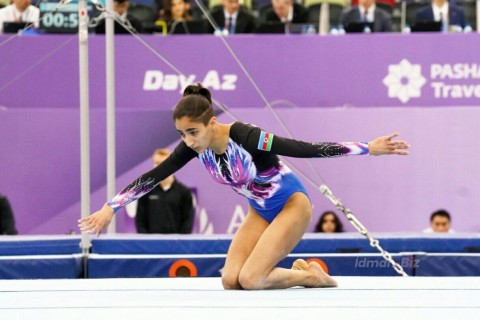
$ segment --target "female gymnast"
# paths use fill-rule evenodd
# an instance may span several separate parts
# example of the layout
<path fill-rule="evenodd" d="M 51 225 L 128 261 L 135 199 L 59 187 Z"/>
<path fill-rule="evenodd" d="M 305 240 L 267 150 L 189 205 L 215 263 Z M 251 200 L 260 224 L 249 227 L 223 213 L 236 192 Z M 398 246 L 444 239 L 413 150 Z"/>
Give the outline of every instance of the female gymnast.
<path fill-rule="evenodd" d="M 321 269 L 319 264 L 315 262 L 308 264 L 302 259 L 295 261 L 291 269 L 275 267 L 277 264 L 289 254 L 301 239 L 311 221 L 312 207 L 306 190 L 296 175 L 279 159 L 277 155 L 308 158 L 313 157 L 334 157 L 352 155 L 383 155 L 388 154 L 407 155 L 409 146 L 405 141 L 393 140 L 399 133 L 378 138 L 368 142 L 322 143 L 310 143 L 280 137 L 249 124 L 238 122 L 229 124 L 219 123 L 214 114 L 210 92 L 200 84 L 189 85 L 184 91 L 183 96 L 175 108 L 173 117 L 176 128 L 182 139 L 171 155 L 160 165 L 140 177 L 131 183 L 98 211 L 89 216 L 79 220 L 80 231 L 99 235 L 108 225 L 118 209 L 148 193 L 161 181 L 181 168 L 196 156 L 216 182 L 229 186 L 248 199 L 249 207 L 247 216 L 232 239 L 221 275 L 223 287 L 227 289 L 244 289 L 248 290 L 288 288 L 293 286 L 316 287 L 330 287 L 337 286 L 336 281 Z"/>

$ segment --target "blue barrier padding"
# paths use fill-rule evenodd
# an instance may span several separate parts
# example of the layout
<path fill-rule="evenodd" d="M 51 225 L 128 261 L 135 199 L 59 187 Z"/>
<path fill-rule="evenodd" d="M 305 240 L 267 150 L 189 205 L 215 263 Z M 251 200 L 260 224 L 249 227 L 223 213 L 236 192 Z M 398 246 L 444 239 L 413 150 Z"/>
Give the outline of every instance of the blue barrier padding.
<path fill-rule="evenodd" d="M 81 249 L 79 245 L 80 241 L 80 237 L 76 236 L 57 236 L 53 237 L 41 236 L 33 236 L 29 237 L 25 236 L 0 236 L 0 256 L 36 255 L 57 255 L 81 253 Z"/>
<path fill-rule="evenodd" d="M 445 238 L 420 238 L 378 238 L 383 249 L 390 252 L 410 252 L 414 251 L 455 253 L 456 252 L 464 252 L 467 247 L 480 247 L 480 239 L 476 238 L 463 238 L 459 239 Z M 303 239 L 293 251 L 293 253 L 316 252 L 328 253 L 351 252 L 374 253 L 378 252 L 376 248 L 370 246 L 369 241 L 365 238 L 357 239 Z"/>
<path fill-rule="evenodd" d="M 231 236 L 205 236 L 177 235 L 173 236 L 167 235 L 132 235 L 127 238 L 123 237 L 108 237 L 92 239 L 92 253 L 103 254 L 221 254 L 226 253 L 231 241 Z"/>
<path fill-rule="evenodd" d="M 166 277 L 172 263 L 183 257 L 197 265 L 198 276 L 220 276 L 219 271 L 223 266 L 226 253 L 232 239 L 230 235 L 103 235 L 99 238 L 92 237 L 92 253 L 89 257 L 87 275 L 92 278 L 121 277 Z M 479 254 L 465 252 L 480 252 L 480 234 L 373 234 L 383 248 L 391 253 L 395 260 L 400 263 L 408 274 L 415 276 L 480 276 L 480 261 Z M 84 274 L 80 257 L 80 236 L 0 236 L 0 279 L 33 279 L 76 278 Z M 338 276 L 393 276 L 397 275 L 393 269 L 378 253 L 365 238 L 354 232 L 341 234 L 306 234 L 290 255 L 279 265 L 285 267 L 290 267 L 294 259 L 301 257 L 305 259 L 318 256 L 327 264 L 330 274 Z M 51 259 L 52 255 L 57 255 L 61 258 Z"/>
<path fill-rule="evenodd" d="M 155 277 L 169 277 L 169 271 L 172 264 L 182 258 L 175 258 L 158 256 L 154 257 L 122 256 L 123 255 L 103 257 L 92 255 L 88 260 L 88 278 L 132 278 Z M 220 277 L 220 270 L 224 265 L 225 258 L 213 257 L 206 257 L 190 258 L 186 258 L 195 265 L 198 273 L 197 277 Z"/>
<path fill-rule="evenodd" d="M 88 272 L 89 278 L 155 277 L 169 277 L 169 270 L 175 262 L 181 259 L 187 259 L 195 265 L 198 272 L 198 277 L 221 277 L 220 271 L 223 267 L 225 262 L 225 256 L 218 255 L 201 257 L 178 257 L 155 255 L 157 256 L 148 255 L 144 256 L 138 255 L 91 255 L 88 261 Z M 278 266 L 286 268 L 291 267 L 295 259 L 302 258 L 306 260 L 310 258 L 319 258 L 327 265 L 330 276 L 399 276 L 389 263 L 384 260 L 380 255 L 355 255 L 331 254 L 329 255 L 301 255 L 289 256 L 280 262 Z M 401 264 L 407 274 L 411 276 L 414 274 L 413 256 L 402 256 L 398 255 L 393 257 L 396 262 Z"/>
<path fill-rule="evenodd" d="M 0 259 L 0 279 L 72 279 L 81 277 L 83 270 L 80 256 L 46 256 L 10 257 Z"/>
<path fill-rule="evenodd" d="M 480 276 L 480 254 L 459 254 L 445 255 L 439 254 L 435 255 L 425 254 L 427 255 L 418 256 L 419 262 L 419 268 L 417 269 L 416 276 Z"/>
<path fill-rule="evenodd" d="M 143 236 L 131 235 L 127 237 L 106 237 L 92 239 L 92 252 L 101 254 L 226 254 L 231 241 L 231 236 L 209 236 L 187 235 L 164 236 L 158 235 Z M 480 248 L 480 236 L 476 234 L 469 234 L 449 235 L 435 234 L 430 235 L 424 234 L 376 235 L 383 249 L 393 253 L 422 251 L 429 252 L 444 252 L 448 253 L 459 252 L 465 252 L 467 248 L 475 247 Z M 317 234 L 307 234 L 294 249 L 291 253 L 378 253 L 376 249 L 372 247 L 367 239 L 357 233 L 346 233 L 333 235 Z"/>

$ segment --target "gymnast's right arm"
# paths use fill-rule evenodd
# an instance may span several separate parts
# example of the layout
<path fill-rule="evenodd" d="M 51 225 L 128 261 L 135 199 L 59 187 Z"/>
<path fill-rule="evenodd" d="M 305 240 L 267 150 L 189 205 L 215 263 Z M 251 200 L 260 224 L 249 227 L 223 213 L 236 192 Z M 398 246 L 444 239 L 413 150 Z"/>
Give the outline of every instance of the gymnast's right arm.
<path fill-rule="evenodd" d="M 82 218 L 78 221 L 79 227 L 82 232 L 95 233 L 98 235 L 107 227 L 114 215 L 119 209 L 129 203 L 138 199 L 149 192 L 159 184 L 163 180 L 177 171 L 181 168 L 193 158 L 197 156 L 196 152 L 186 146 L 183 140 L 175 149 L 167 159 L 155 168 L 144 174 L 132 182 L 109 201 L 98 211 L 88 217 Z"/>

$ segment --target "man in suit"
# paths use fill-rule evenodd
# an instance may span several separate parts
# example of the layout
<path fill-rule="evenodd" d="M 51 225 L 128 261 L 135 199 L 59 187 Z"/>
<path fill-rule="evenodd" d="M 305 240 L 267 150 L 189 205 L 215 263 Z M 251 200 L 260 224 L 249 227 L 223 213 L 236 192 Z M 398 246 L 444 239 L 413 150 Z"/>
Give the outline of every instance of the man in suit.
<path fill-rule="evenodd" d="M 142 21 L 140 21 L 136 18 L 128 13 L 129 4 L 129 0 L 114 0 L 113 5 L 114 12 L 118 15 L 120 20 L 124 22 L 127 26 L 129 25 L 133 28 L 135 32 L 139 33 L 143 33 Z M 114 34 L 129 34 L 128 30 L 126 29 L 116 21 L 114 23 Z M 102 19 L 99 23 L 95 28 L 95 34 L 105 34 L 105 19 Z"/>
<path fill-rule="evenodd" d="M 358 5 L 351 8 L 343 12 L 339 19 L 339 24 L 346 28 L 347 28 L 349 24 L 356 23 L 373 23 L 373 32 L 392 32 L 391 22 L 391 18 L 390 14 L 386 11 L 380 8 L 375 5 L 375 0 L 359 0 Z"/>
<path fill-rule="evenodd" d="M 194 222 L 195 210 L 192 191 L 186 186 L 180 182 L 172 175 L 163 180 L 151 191 L 145 196 L 138 200 L 135 222 L 138 233 L 149 233 L 170 234 L 174 233 L 183 234 L 191 234 Z M 152 160 L 155 168 L 170 156 L 171 152 L 166 149 L 156 149 L 152 156 Z"/>
<path fill-rule="evenodd" d="M 432 5 L 427 5 L 417 10 L 416 15 L 415 22 L 431 22 L 435 21 L 440 22 L 446 27 L 449 26 L 461 26 L 463 29 L 466 25 L 465 14 L 462 8 L 452 3 L 450 3 L 446 0 L 432 0 Z"/>
<path fill-rule="evenodd" d="M 253 33 L 256 27 L 256 20 L 254 16 L 249 12 L 245 9 L 240 6 L 239 0 L 222 0 L 221 2 L 222 6 L 212 9 L 211 15 L 214 20 L 219 27 L 223 30 L 229 34 Z M 213 27 L 210 26 L 210 32 L 214 32 Z"/>
<path fill-rule="evenodd" d="M 272 9 L 268 10 L 265 16 L 265 20 L 268 22 L 279 22 L 296 24 L 307 23 L 308 17 L 308 12 L 306 8 L 298 3 L 294 3 L 293 0 L 272 0 Z"/>

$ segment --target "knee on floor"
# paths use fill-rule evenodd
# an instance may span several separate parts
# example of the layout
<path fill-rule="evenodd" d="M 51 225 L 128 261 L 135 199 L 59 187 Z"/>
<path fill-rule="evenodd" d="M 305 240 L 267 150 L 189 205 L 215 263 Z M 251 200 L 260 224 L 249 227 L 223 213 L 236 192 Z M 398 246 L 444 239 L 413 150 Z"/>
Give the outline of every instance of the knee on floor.
<path fill-rule="evenodd" d="M 257 290 L 264 289 L 265 287 L 265 277 L 260 275 L 245 271 L 241 270 L 239 277 L 239 282 L 241 287 L 246 290 Z"/>
<path fill-rule="evenodd" d="M 227 290 L 237 290 L 242 289 L 242 288 L 239 283 L 237 275 L 230 275 L 222 273 L 222 278 L 221 276 L 223 288 Z"/>

